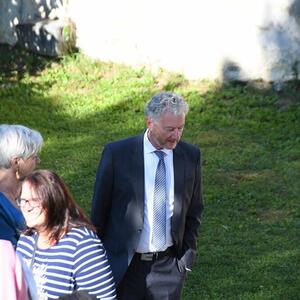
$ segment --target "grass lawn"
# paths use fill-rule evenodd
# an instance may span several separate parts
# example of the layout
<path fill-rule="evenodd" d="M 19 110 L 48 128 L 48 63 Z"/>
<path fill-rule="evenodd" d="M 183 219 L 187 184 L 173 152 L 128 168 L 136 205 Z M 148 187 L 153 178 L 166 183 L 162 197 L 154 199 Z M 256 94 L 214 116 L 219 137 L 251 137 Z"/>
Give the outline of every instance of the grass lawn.
<path fill-rule="evenodd" d="M 95 174 L 104 143 L 138 133 L 145 128 L 143 112 L 144 104 L 155 92 L 169 90 L 183 94 L 190 106 L 183 138 L 189 142 L 200 146 L 202 150 L 205 205 L 205 212 L 199 238 L 198 259 L 186 282 L 183 300 L 221 299 L 262 300 L 295 300 L 300 298 L 300 104 L 299 84 L 295 81 L 278 94 L 263 83 L 222 85 L 214 82 L 188 82 L 183 76 L 162 71 L 155 75 L 144 69 L 137 70 L 114 64 L 92 61 L 78 54 L 57 61 L 31 55 L 2 45 L 0 49 L 0 123 L 19 123 L 39 130 L 46 141 L 41 154 L 42 163 L 39 167 L 55 170 L 65 179 L 78 202 L 89 215 Z"/>

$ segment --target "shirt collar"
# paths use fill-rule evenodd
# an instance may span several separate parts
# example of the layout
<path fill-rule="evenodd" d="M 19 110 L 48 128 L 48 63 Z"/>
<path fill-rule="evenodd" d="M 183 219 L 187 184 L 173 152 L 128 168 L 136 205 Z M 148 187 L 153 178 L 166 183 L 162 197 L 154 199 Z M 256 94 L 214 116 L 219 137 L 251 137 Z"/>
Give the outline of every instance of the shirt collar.
<path fill-rule="evenodd" d="M 147 154 L 152 153 L 157 150 L 151 143 L 148 138 L 147 132 L 148 134 L 148 129 L 147 129 L 144 134 L 144 153 Z M 163 151 L 163 152 L 167 155 L 171 154 L 173 150 L 169 149 L 166 149 L 164 148 L 159 150 Z"/>

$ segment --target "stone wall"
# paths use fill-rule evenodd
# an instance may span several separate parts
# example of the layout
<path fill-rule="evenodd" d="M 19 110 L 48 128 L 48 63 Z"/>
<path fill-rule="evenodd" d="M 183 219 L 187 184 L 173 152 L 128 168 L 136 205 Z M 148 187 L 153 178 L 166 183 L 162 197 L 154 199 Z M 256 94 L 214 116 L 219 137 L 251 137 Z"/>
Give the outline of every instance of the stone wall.
<path fill-rule="evenodd" d="M 50 19 L 56 19 L 60 16 L 62 9 L 62 0 L 0 0 L 0 43 L 6 43 L 11 45 L 15 45 L 18 41 L 17 30 L 17 25 L 24 24 L 30 24 L 38 21 Z"/>
<path fill-rule="evenodd" d="M 55 56 L 61 53 L 61 38 L 65 17 L 65 9 L 63 4 L 64 0 L 0 0 L 0 43 L 6 43 L 12 45 L 18 45 L 32 51 L 42 54 Z"/>

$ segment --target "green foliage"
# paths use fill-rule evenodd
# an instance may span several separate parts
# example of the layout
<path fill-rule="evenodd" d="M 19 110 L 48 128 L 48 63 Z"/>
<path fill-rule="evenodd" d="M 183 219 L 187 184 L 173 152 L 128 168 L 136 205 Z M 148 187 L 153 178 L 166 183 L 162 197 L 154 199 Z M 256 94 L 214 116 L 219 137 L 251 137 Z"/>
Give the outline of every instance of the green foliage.
<path fill-rule="evenodd" d="M 281 95 L 269 89 L 258 89 L 249 84 L 229 85 L 224 86 L 213 82 L 188 82 L 183 76 L 162 71 L 156 76 L 144 69 L 136 70 L 120 65 L 93 61 L 77 53 L 57 61 L 43 60 L 37 56 L 26 55 L 19 65 L 2 63 L 0 74 L 0 123 L 19 123 L 38 129 L 44 137 L 45 144 L 41 154 L 42 162 L 40 167 L 54 169 L 65 179 L 78 202 L 89 213 L 95 175 L 101 152 L 105 143 L 138 133 L 145 128 L 143 112 L 144 104 L 154 93 L 162 89 L 173 90 L 183 95 L 190 104 L 190 111 L 186 121 L 184 139 L 201 147 L 203 160 L 205 212 L 199 238 L 198 258 L 192 272 L 188 274 L 183 297 L 187 300 L 198 299 L 287 300 L 299 299 L 300 289 L 299 252 L 300 206 L 299 202 L 300 188 L 300 110 L 298 98 L 293 98 L 291 104 L 281 109 Z M 19 57 L 12 48 L 9 55 Z"/>
<path fill-rule="evenodd" d="M 76 52 L 77 52 L 76 45 L 76 27 L 73 21 L 69 19 L 65 21 L 65 24 L 62 30 L 63 43 L 62 44 L 62 49 L 61 49 L 63 54 L 70 54 Z"/>

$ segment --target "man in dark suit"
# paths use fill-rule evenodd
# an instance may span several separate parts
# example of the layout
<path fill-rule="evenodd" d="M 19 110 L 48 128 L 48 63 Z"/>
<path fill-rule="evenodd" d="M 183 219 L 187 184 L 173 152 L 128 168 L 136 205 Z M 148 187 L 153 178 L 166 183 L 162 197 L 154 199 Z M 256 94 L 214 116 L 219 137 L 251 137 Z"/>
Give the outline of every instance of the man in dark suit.
<path fill-rule="evenodd" d="M 95 184 L 92 208 L 92 220 L 106 249 L 116 283 L 119 300 L 156 299 L 167 299 L 172 300 L 179 299 L 186 274 L 190 271 L 195 258 L 197 234 L 203 209 L 200 152 L 198 148 L 180 140 L 184 127 L 188 106 L 185 100 L 177 94 L 166 92 L 156 94 L 147 104 L 145 110 L 147 129 L 143 134 L 107 144 L 104 149 L 98 170 Z"/>

